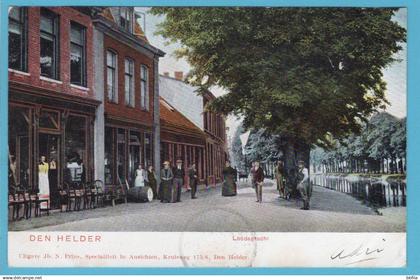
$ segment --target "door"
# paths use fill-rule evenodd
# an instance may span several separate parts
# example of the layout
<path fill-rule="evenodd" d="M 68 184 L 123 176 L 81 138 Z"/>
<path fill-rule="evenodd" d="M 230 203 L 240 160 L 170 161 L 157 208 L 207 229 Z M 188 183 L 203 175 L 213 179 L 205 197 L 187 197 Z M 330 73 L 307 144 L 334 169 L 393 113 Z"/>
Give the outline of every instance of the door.
<path fill-rule="evenodd" d="M 58 189 L 59 175 L 59 171 L 61 167 L 60 156 L 60 136 L 58 135 L 46 133 L 39 133 L 39 144 L 38 148 L 39 154 L 39 158 L 44 155 L 50 167 L 48 176 L 49 180 L 50 193 L 51 207 L 55 208 L 59 207 L 59 194 Z"/>

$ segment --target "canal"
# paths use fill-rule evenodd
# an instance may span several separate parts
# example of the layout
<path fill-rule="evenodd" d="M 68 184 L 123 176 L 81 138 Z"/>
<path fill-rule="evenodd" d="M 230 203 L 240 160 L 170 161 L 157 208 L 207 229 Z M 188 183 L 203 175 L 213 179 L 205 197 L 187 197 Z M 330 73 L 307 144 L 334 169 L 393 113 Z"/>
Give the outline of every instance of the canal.
<path fill-rule="evenodd" d="M 375 209 L 389 207 L 406 207 L 406 180 L 400 177 L 386 176 L 374 176 L 342 175 L 315 174 L 310 176 L 313 184 L 350 195 L 361 201 L 364 204 Z"/>

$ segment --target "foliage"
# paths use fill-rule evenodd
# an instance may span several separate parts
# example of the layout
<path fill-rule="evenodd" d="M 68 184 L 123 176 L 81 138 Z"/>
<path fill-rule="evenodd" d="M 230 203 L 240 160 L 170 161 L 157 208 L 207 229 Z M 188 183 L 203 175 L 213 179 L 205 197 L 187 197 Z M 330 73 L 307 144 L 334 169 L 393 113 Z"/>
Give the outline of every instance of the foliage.
<path fill-rule="evenodd" d="M 315 148 L 311 153 L 311 161 L 316 165 L 328 162 L 331 160 L 338 161 L 342 161 L 352 159 L 369 159 L 376 160 L 402 158 L 406 158 L 406 118 L 398 119 L 387 113 L 380 113 L 373 116 L 364 127 L 359 135 L 353 134 L 340 142 L 335 140 L 334 148 L 330 149 L 324 149 L 320 147 Z"/>
<path fill-rule="evenodd" d="M 263 128 L 258 130 L 252 130 L 249 137 L 248 142 L 245 148 L 245 152 L 248 161 L 261 161 L 274 162 L 280 159 L 283 154 L 279 148 L 282 144 L 282 140 L 280 136 L 268 134 Z"/>
<path fill-rule="evenodd" d="M 401 49 L 400 43 L 405 41 L 406 30 L 391 19 L 397 9 L 360 8 L 196 8 L 157 8 L 151 10 L 153 14 L 166 15 L 165 20 L 160 26 L 159 34 L 173 42 L 179 42 L 182 46 L 177 55 L 185 58 L 193 68 L 190 74 L 190 81 L 205 88 L 217 85 L 227 90 L 228 94 L 218 97 L 207 108 L 227 114 L 232 113 L 244 116 L 244 128 L 263 128 L 266 132 L 301 141 L 307 144 L 329 145 L 331 136 L 339 139 L 360 131 L 365 120 L 379 108 L 383 108 L 387 103 L 385 96 L 386 85 L 383 79 L 382 70 L 394 61 L 393 55 Z"/>

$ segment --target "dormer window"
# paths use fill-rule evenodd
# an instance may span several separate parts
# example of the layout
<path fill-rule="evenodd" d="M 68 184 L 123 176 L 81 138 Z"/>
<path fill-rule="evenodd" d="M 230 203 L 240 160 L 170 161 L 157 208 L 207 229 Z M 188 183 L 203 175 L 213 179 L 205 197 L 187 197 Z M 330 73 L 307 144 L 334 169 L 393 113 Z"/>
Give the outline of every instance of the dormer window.
<path fill-rule="evenodd" d="M 120 10 L 119 14 L 120 16 L 120 26 L 127 31 L 131 33 L 133 33 L 133 10 L 129 8 L 125 7 L 121 7 Z"/>

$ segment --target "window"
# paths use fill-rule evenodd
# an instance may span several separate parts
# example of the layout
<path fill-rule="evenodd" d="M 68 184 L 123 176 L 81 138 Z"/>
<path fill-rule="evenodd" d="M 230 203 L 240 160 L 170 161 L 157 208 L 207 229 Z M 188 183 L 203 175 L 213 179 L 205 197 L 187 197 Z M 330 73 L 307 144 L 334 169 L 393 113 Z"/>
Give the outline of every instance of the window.
<path fill-rule="evenodd" d="M 152 134 L 146 132 L 145 134 L 144 132 L 144 148 L 145 150 L 144 155 L 145 155 L 144 159 L 144 163 L 147 167 L 152 165 L 153 164 L 152 149 L 152 145 L 153 143 L 152 138 Z"/>
<path fill-rule="evenodd" d="M 107 59 L 106 57 L 107 65 L 107 82 L 108 100 L 112 102 L 118 103 L 118 98 L 117 77 L 117 55 L 113 52 L 109 50 L 107 52 Z"/>
<path fill-rule="evenodd" d="M 148 81 L 148 68 L 144 65 L 142 65 L 141 68 L 141 104 L 140 104 L 142 109 L 149 110 L 149 100 Z"/>
<path fill-rule="evenodd" d="M 104 161 L 105 169 L 105 184 L 112 184 L 114 180 L 114 172 L 115 164 L 114 149 L 113 151 L 114 145 L 114 129 L 111 127 L 105 127 L 105 157 Z"/>
<path fill-rule="evenodd" d="M 40 29 L 40 61 L 41 75 L 44 76 L 55 79 L 59 79 L 58 62 L 59 53 L 58 32 L 59 29 L 58 24 L 58 16 L 52 12 L 45 10 L 41 10 Z"/>
<path fill-rule="evenodd" d="M 129 8 L 120 8 L 120 26 L 127 31 L 131 33 L 132 33 L 133 27 L 133 11 Z"/>
<path fill-rule="evenodd" d="M 12 7 L 9 12 L 9 27 L 8 25 L 9 33 L 9 39 L 8 37 L 9 45 L 9 68 L 21 71 L 27 71 L 27 65 L 26 61 L 27 55 L 27 35 L 26 12 L 26 8 Z"/>
<path fill-rule="evenodd" d="M 85 34 L 86 32 L 86 28 L 76 23 L 72 22 L 71 21 L 70 44 L 70 57 L 71 83 L 77 85 L 82 86 L 86 86 L 86 39 Z"/>
<path fill-rule="evenodd" d="M 86 182 L 87 177 L 87 173 L 88 173 L 86 169 L 88 165 L 87 158 L 87 133 L 86 129 L 87 125 L 87 121 L 86 117 L 78 116 L 74 115 L 70 115 L 67 120 L 65 131 L 65 158 L 66 164 L 63 176 L 64 181 L 69 183 L 74 182 Z"/>
<path fill-rule="evenodd" d="M 126 178 L 126 174 L 125 170 L 126 164 L 126 130 L 122 129 L 123 128 L 118 128 L 117 133 L 117 177 L 119 181 L 120 182 L 124 182 Z"/>
<path fill-rule="evenodd" d="M 134 88 L 134 62 L 130 59 L 126 58 L 125 61 L 125 104 L 131 107 L 134 107 L 135 103 Z"/>

